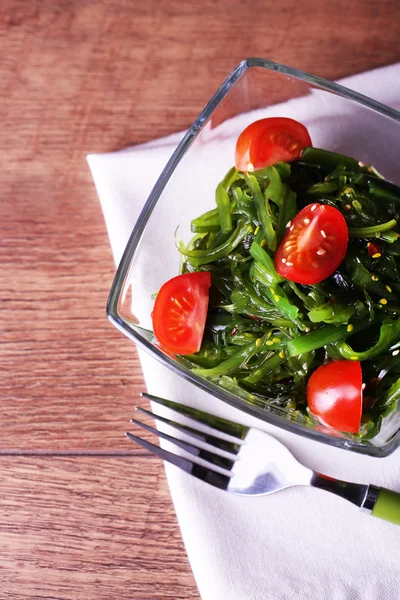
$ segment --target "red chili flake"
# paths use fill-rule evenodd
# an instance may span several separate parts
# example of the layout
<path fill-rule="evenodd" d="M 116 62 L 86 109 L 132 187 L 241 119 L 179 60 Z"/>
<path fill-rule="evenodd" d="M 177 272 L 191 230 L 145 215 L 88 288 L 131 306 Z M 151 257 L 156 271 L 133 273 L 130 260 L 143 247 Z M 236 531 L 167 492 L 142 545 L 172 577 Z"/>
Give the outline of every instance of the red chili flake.
<path fill-rule="evenodd" d="M 232 336 L 238 331 L 238 327 L 236 325 L 232 330 L 230 334 Z"/>
<path fill-rule="evenodd" d="M 370 241 L 367 245 L 367 248 L 368 256 L 372 257 L 373 256 L 378 253 L 379 254 L 381 253 L 381 249 L 378 246 L 371 242 Z"/>

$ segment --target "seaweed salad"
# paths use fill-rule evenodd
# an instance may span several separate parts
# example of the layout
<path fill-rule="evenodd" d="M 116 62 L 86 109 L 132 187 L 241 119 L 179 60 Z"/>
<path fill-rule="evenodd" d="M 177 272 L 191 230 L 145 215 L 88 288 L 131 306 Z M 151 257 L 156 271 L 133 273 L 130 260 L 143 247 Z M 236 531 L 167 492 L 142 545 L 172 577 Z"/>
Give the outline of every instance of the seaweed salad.
<path fill-rule="evenodd" d="M 153 315 L 154 333 L 163 347 L 182 356 L 184 361 L 196 374 L 212 380 L 235 394 L 247 397 L 258 404 L 279 406 L 339 431 L 354 433 L 367 440 L 377 434 L 383 417 L 395 409 L 400 396 L 400 189 L 386 180 L 373 168 L 353 158 L 313 147 L 306 128 L 295 121 L 283 118 L 258 120 L 243 132 L 236 145 L 236 163 L 216 188 L 216 207 L 191 221 L 193 237 L 189 244 L 177 243 L 182 259 L 181 274 L 165 284 L 158 294 Z M 179 301 L 178 281 L 185 293 Z M 181 345 L 190 333 L 191 343 Z M 176 344 L 168 342 L 175 336 Z"/>

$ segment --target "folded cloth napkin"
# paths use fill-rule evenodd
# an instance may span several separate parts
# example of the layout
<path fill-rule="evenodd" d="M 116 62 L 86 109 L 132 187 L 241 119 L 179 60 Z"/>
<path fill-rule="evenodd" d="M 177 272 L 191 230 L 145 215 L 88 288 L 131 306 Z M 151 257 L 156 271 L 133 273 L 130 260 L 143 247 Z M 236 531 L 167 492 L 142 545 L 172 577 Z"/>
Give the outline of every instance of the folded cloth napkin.
<path fill-rule="evenodd" d="M 171 465 L 166 465 L 168 481 L 186 549 L 201 596 L 205 600 L 385 600 L 400 599 L 400 529 L 394 525 L 369 517 L 344 500 L 316 489 L 295 487 L 267 497 L 249 498 L 231 496 L 189 476 Z M 268 431 L 284 442 L 305 465 L 334 477 L 391 488 L 400 491 L 400 451 L 382 459 L 359 455 L 304 439 L 253 418 L 221 402 L 176 375 L 140 349 L 140 358 L 147 387 L 150 393 L 191 404 L 227 418 Z M 88 160 L 103 210 L 115 260 L 119 261 L 132 228 L 155 181 L 183 134 L 179 133 L 166 138 L 114 153 L 89 155 Z M 339 83 L 400 110 L 400 63 L 344 79 Z M 240 122 L 233 125 L 239 133 L 244 124 Z M 306 116 L 309 105 L 298 108 Z M 329 117 L 330 106 L 324 106 L 325 116 Z"/>

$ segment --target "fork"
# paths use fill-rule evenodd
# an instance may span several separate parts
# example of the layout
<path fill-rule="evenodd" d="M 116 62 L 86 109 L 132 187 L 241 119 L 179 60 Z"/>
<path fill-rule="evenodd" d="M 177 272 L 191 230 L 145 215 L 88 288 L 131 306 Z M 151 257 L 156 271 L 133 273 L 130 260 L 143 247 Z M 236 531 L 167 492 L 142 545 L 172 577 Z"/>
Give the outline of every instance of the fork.
<path fill-rule="evenodd" d="M 173 420 L 140 407 L 135 407 L 139 411 L 168 426 L 172 430 L 185 435 L 183 440 L 133 418 L 131 422 L 182 449 L 193 456 L 193 460 L 172 452 L 128 432 L 128 438 L 162 459 L 180 468 L 195 477 L 213 486 L 234 494 L 249 496 L 267 495 L 295 485 L 307 485 L 325 490 L 340 496 L 354 504 L 373 516 L 400 525 L 400 494 L 393 491 L 375 486 L 341 481 L 313 471 L 300 463 L 282 443 L 272 436 L 258 429 L 244 426 L 176 402 L 158 397 L 144 392 L 142 396 L 171 410 L 178 419 L 183 415 L 185 422 Z"/>

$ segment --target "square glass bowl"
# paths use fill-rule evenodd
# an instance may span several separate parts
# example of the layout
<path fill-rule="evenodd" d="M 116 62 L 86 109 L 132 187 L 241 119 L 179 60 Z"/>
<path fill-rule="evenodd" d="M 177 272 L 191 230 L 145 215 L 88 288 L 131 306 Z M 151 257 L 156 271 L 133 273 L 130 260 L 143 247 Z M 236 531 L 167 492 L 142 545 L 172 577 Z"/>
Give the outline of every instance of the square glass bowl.
<path fill-rule="evenodd" d="M 176 247 L 175 236 L 179 226 L 179 238 L 187 243 L 191 237 L 190 220 L 215 207 L 215 188 L 234 163 L 234 150 L 238 135 L 250 123 L 266 116 L 290 117 L 299 121 L 308 128 L 314 146 L 348 155 L 375 167 L 388 179 L 400 184 L 398 159 L 400 147 L 400 113 L 369 98 L 344 87 L 289 67 L 261 59 L 253 58 L 243 61 L 236 67 L 209 102 L 183 138 L 163 170 L 144 207 L 131 235 L 115 277 L 107 304 L 107 314 L 112 323 L 136 343 L 175 372 L 218 398 L 271 424 L 327 444 L 375 456 L 387 456 L 400 444 L 400 408 L 385 419 L 380 433 L 372 440 L 360 440 L 350 434 L 340 434 L 319 426 L 311 426 L 282 408 L 259 405 L 229 392 L 216 384 L 193 374 L 177 357 L 165 354 L 157 345 L 152 333 L 151 315 L 154 295 L 165 281 L 179 274 L 180 255 Z"/>

